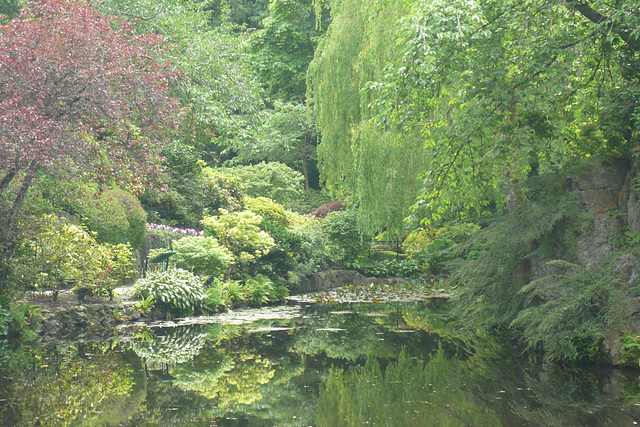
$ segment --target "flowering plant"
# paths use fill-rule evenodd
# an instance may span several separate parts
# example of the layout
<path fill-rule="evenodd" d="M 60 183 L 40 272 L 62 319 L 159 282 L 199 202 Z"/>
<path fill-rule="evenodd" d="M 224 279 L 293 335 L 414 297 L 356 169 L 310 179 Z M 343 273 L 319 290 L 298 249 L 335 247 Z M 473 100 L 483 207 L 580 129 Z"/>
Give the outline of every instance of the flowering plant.
<path fill-rule="evenodd" d="M 181 228 L 183 227 L 178 228 L 160 224 L 147 223 L 147 228 L 151 230 L 155 230 L 172 232 L 177 233 L 188 235 L 193 235 L 198 236 L 203 234 L 203 231 L 193 229 L 185 228 Z"/>

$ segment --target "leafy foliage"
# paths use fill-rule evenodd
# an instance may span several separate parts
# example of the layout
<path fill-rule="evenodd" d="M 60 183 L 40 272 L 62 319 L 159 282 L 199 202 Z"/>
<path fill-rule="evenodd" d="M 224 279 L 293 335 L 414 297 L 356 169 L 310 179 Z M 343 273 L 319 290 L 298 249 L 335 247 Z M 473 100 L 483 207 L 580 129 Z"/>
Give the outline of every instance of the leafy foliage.
<path fill-rule="evenodd" d="M 269 3 L 269 16 L 263 21 L 264 29 L 258 31 L 250 40 L 250 48 L 252 59 L 258 75 L 267 89 L 267 93 L 273 98 L 286 100 L 302 100 L 306 91 L 305 78 L 307 68 L 313 57 L 315 48 L 322 33 L 322 29 L 316 25 L 316 18 L 313 6 L 313 0 L 276 0 Z"/>
<path fill-rule="evenodd" d="M 328 240 L 318 221 L 314 220 L 313 221 L 301 224 L 293 228 L 292 232 L 298 236 L 301 242 L 297 250 L 294 254 L 297 265 L 293 271 L 294 275 L 300 278 L 307 276 L 327 267 L 331 262 L 329 255 Z"/>
<path fill-rule="evenodd" d="M 300 173 L 281 163 L 275 162 L 262 162 L 256 165 L 246 166 L 239 166 L 231 168 L 221 168 L 221 171 L 230 175 L 234 176 L 243 184 L 244 194 L 251 197 L 266 197 L 287 207 L 293 205 L 302 195 L 304 190 L 303 183 L 303 177 Z"/>
<path fill-rule="evenodd" d="M 152 183 L 149 178 L 158 174 L 158 148 L 165 134 L 179 118 L 176 102 L 168 97 L 168 83 L 177 76 L 167 64 L 158 59 L 165 43 L 158 35 L 136 35 L 131 23 L 123 19 L 107 18 L 83 1 L 50 0 L 29 2 L 19 16 L 0 28 L 0 119 L 3 123 L 0 132 L 0 167 L 4 172 L 0 194 L 8 190 L 8 184 L 14 181 L 15 199 L 10 209 L 4 239 L 11 241 L 26 192 L 33 183 L 36 174 L 50 174 L 66 177 L 81 170 L 86 176 L 112 182 L 138 192 L 143 185 Z"/>
<path fill-rule="evenodd" d="M 145 238 L 147 216 L 138 199 L 131 194 L 118 188 L 114 188 L 100 193 L 94 193 L 93 188 L 88 187 L 77 203 L 77 210 L 81 214 L 83 221 L 91 231 L 97 233 L 97 241 L 113 244 L 129 244 L 135 249 L 140 248 Z"/>
<path fill-rule="evenodd" d="M 223 211 L 222 215 L 218 217 L 205 217 L 202 222 L 205 227 L 205 231 L 217 237 L 220 243 L 230 250 L 236 258 L 236 262 L 241 263 L 249 263 L 267 254 L 275 244 L 273 238 L 266 232 L 261 230 L 259 227 L 262 221 L 262 217 L 250 211 L 245 211 L 232 213 Z"/>
<path fill-rule="evenodd" d="M 18 256 L 10 262 L 11 280 L 19 287 L 34 286 L 42 289 L 78 286 L 88 287 L 93 292 L 105 292 L 109 294 L 113 288 L 132 278 L 135 273 L 132 268 L 134 263 L 131 247 L 125 244 L 114 245 L 97 243 L 94 236 L 62 218 L 51 215 L 46 215 L 38 219 L 33 219 L 29 235 L 18 245 Z"/>
<path fill-rule="evenodd" d="M 595 270 L 575 264 L 573 251 L 575 233 L 585 231 L 589 220 L 581 215 L 575 199 L 561 190 L 562 185 L 549 186 L 549 177 L 539 181 L 540 189 L 544 188 L 545 196 L 534 202 L 527 202 L 519 210 L 478 232 L 466 243 L 456 250 L 464 259 L 452 260 L 453 273 L 449 281 L 462 287 L 456 302 L 456 310 L 463 324 L 486 328 L 509 328 L 518 334 L 529 347 L 544 349 L 546 358 L 554 359 L 573 360 L 585 357 L 595 358 L 600 343 L 606 335 L 607 329 L 619 324 L 625 315 L 625 306 L 622 292 L 614 288 L 611 279 L 612 262 Z M 530 266 L 540 264 L 543 259 L 555 259 L 544 268 Z"/>
<path fill-rule="evenodd" d="M 173 247 L 176 252 L 174 259 L 176 267 L 184 269 L 199 275 L 217 275 L 224 270 L 234 261 L 234 257 L 232 253 L 218 242 L 214 237 L 192 236 L 194 237 L 185 237 L 173 242 Z"/>
<path fill-rule="evenodd" d="M 354 209 L 347 209 L 347 210 L 332 212 L 328 214 L 321 224 L 321 229 L 331 244 L 330 251 L 330 255 L 334 262 L 339 263 L 346 261 L 351 261 L 366 253 L 368 246 L 365 235 L 362 234 L 357 221 L 357 211 Z"/>
<path fill-rule="evenodd" d="M 149 271 L 146 278 L 142 278 L 137 281 L 134 286 L 134 295 L 143 299 L 153 297 L 153 305 L 173 315 L 192 315 L 201 312 L 205 305 L 207 299 L 207 295 L 204 291 L 202 280 L 188 271 L 177 268 L 164 271 Z"/>
<path fill-rule="evenodd" d="M 527 297 L 524 308 L 517 316 L 510 326 L 521 330 L 528 346 L 542 345 L 548 358 L 558 358 L 569 360 L 587 357 L 592 360 L 597 359 L 600 344 L 607 334 L 607 328 L 620 323 L 625 316 L 624 294 L 611 285 L 611 266 L 603 268 L 596 275 L 584 267 L 561 260 L 548 262 L 562 272 L 531 282 L 519 291 Z"/>
<path fill-rule="evenodd" d="M 391 227 L 400 230 L 415 196 L 419 201 L 412 207 L 414 219 L 434 223 L 454 219 L 471 220 L 504 206 L 513 211 L 524 198 L 522 187 L 531 172 L 546 174 L 573 161 L 576 155 L 628 155 L 638 141 L 637 113 L 638 43 L 636 4 L 632 1 L 606 2 L 550 2 L 486 1 L 476 2 L 431 0 L 376 2 L 348 0 L 329 2 L 333 18 L 327 37 L 321 42 L 309 72 L 310 90 L 322 139 L 317 153 L 323 178 L 332 190 L 349 193 L 359 201 L 362 225 L 373 230 Z"/>
<path fill-rule="evenodd" d="M 203 173 L 207 182 L 206 197 L 210 200 L 207 202 L 208 214 L 214 214 L 221 209 L 225 209 L 229 211 L 242 210 L 242 201 L 244 194 L 243 182 L 241 178 L 218 169 L 208 168 L 204 168 Z"/>
<path fill-rule="evenodd" d="M 423 275 L 423 269 L 420 262 L 417 260 L 401 258 L 396 259 L 392 258 L 379 260 L 366 259 L 360 262 L 357 260 L 353 263 L 349 264 L 349 267 L 358 270 L 368 276 L 379 277 L 400 277 L 409 279 L 418 278 Z"/>
<path fill-rule="evenodd" d="M 459 248 L 462 258 L 451 262 L 453 272 L 450 278 L 451 283 L 461 286 L 463 290 L 458 299 L 457 306 L 464 321 L 483 327 L 508 327 L 524 306 L 525 298 L 520 291 L 526 284 L 525 269 L 527 258 L 551 254 L 554 249 L 559 251 L 570 246 L 572 230 L 561 231 L 569 221 L 575 221 L 580 215 L 574 199 L 570 196 L 561 197 L 555 196 L 543 202 L 529 203 L 512 215 L 498 220 L 492 225 L 476 233 L 473 238 Z"/>
<path fill-rule="evenodd" d="M 318 156 L 321 179 L 334 194 L 349 194 L 357 200 L 361 225 L 369 232 L 379 232 L 386 228 L 402 231 L 404 219 L 409 216 L 409 208 L 414 202 L 421 183 L 416 178 L 424 169 L 425 150 L 416 129 L 400 129 L 393 122 L 392 106 L 402 94 L 402 90 L 379 100 L 385 80 L 399 58 L 398 49 L 402 49 L 404 40 L 400 33 L 402 26 L 399 21 L 408 14 L 409 3 L 400 0 L 388 2 L 370 2 L 359 0 L 348 0 L 340 2 L 331 2 L 332 21 L 326 37 L 321 42 L 309 70 L 309 94 L 313 101 L 317 125 L 322 134 L 322 141 L 318 148 Z M 379 105 L 386 101 L 390 105 Z M 381 115 L 388 112 L 391 117 Z"/>
<path fill-rule="evenodd" d="M 621 357 L 621 363 L 625 364 L 629 366 L 636 366 L 640 365 L 640 337 L 634 335 L 627 332 L 623 334 L 622 338 Z"/>
<path fill-rule="evenodd" d="M 261 216 L 265 220 L 273 221 L 278 225 L 285 228 L 289 226 L 289 218 L 283 206 L 265 197 L 257 197 L 255 198 L 246 198 L 244 202 L 247 209 Z"/>
<path fill-rule="evenodd" d="M 260 306 L 265 304 L 281 302 L 288 294 L 288 289 L 283 286 L 274 284 L 269 278 L 263 275 L 257 275 L 254 277 L 248 277 L 242 281 L 236 280 L 223 280 L 216 279 L 211 287 L 206 291 L 209 296 L 207 305 L 212 308 L 222 305 L 228 307 L 232 307 L 240 305 Z"/>

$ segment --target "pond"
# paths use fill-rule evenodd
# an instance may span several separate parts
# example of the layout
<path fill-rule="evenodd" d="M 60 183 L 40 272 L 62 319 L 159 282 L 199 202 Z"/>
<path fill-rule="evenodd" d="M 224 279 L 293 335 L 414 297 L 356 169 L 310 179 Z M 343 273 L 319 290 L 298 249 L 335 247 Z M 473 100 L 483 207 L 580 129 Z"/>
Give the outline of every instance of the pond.
<path fill-rule="evenodd" d="M 290 301 L 287 305 L 257 309 L 243 309 L 217 316 L 123 327 L 117 339 L 25 347 L 5 364 L 0 382 L 0 419 L 2 425 L 225 426 L 431 426 L 518 426 L 523 425 L 576 426 L 635 425 L 640 419 L 640 383 L 638 371 L 553 366 L 515 352 L 514 347 L 496 337 L 479 337 L 447 326 L 446 303 L 439 299 L 412 302 L 327 304 Z"/>

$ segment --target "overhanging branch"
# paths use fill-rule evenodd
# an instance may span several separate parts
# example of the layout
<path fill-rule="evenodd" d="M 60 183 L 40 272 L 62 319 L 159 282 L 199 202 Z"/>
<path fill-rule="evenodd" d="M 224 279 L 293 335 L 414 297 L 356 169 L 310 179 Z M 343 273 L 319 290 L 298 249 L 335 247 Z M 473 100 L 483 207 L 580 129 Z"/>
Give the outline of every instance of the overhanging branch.
<path fill-rule="evenodd" d="M 566 4 L 594 23 L 599 24 L 607 22 L 611 22 L 611 30 L 623 40 L 633 51 L 637 51 L 640 46 L 637 40 L 630 35 L 630 31 L 627 29 L 622 27 L 611 20 L 611 18 L 600 13 L 587 4 L 579 0 L 566 0 Z"/>

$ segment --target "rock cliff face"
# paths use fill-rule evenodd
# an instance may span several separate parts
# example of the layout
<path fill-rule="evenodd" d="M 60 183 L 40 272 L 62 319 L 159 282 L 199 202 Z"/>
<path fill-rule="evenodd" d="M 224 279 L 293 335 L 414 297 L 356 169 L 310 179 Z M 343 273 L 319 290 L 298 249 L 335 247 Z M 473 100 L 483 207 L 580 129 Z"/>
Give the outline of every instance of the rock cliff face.
<path fill-rule="evenodd" d="M 610 269 L 611 285 L 624 294 L 624 309 L 625 317 L 621 324 L 611 325 L 603 344 L 604 356 L 613 366 L 621 363 L 621 339 L 623 332 L 628 332 L 636 335 L 640 335 L 640 299 L 637 292 L 640 281 L 640 261 L 632 254 L 624 251 L 636 234 L 640 240 L 640 170 L 640 161 L 635 161 L 631 164 L 619 161 L 596 162 L 582 174 L 566 183 L 567 189 L 577 196 L 583 212 L 594 219 L 576 233 L 571 254 L 558 254 L 564 258 L 571 258 L 573 262 L 593 272 L 600 272 L 604 268 Z M 529 266 L 529 279 L 534 280 L 553 273 L 552 268 L 545 263 L 550 260 L 532 259 Z"/>

